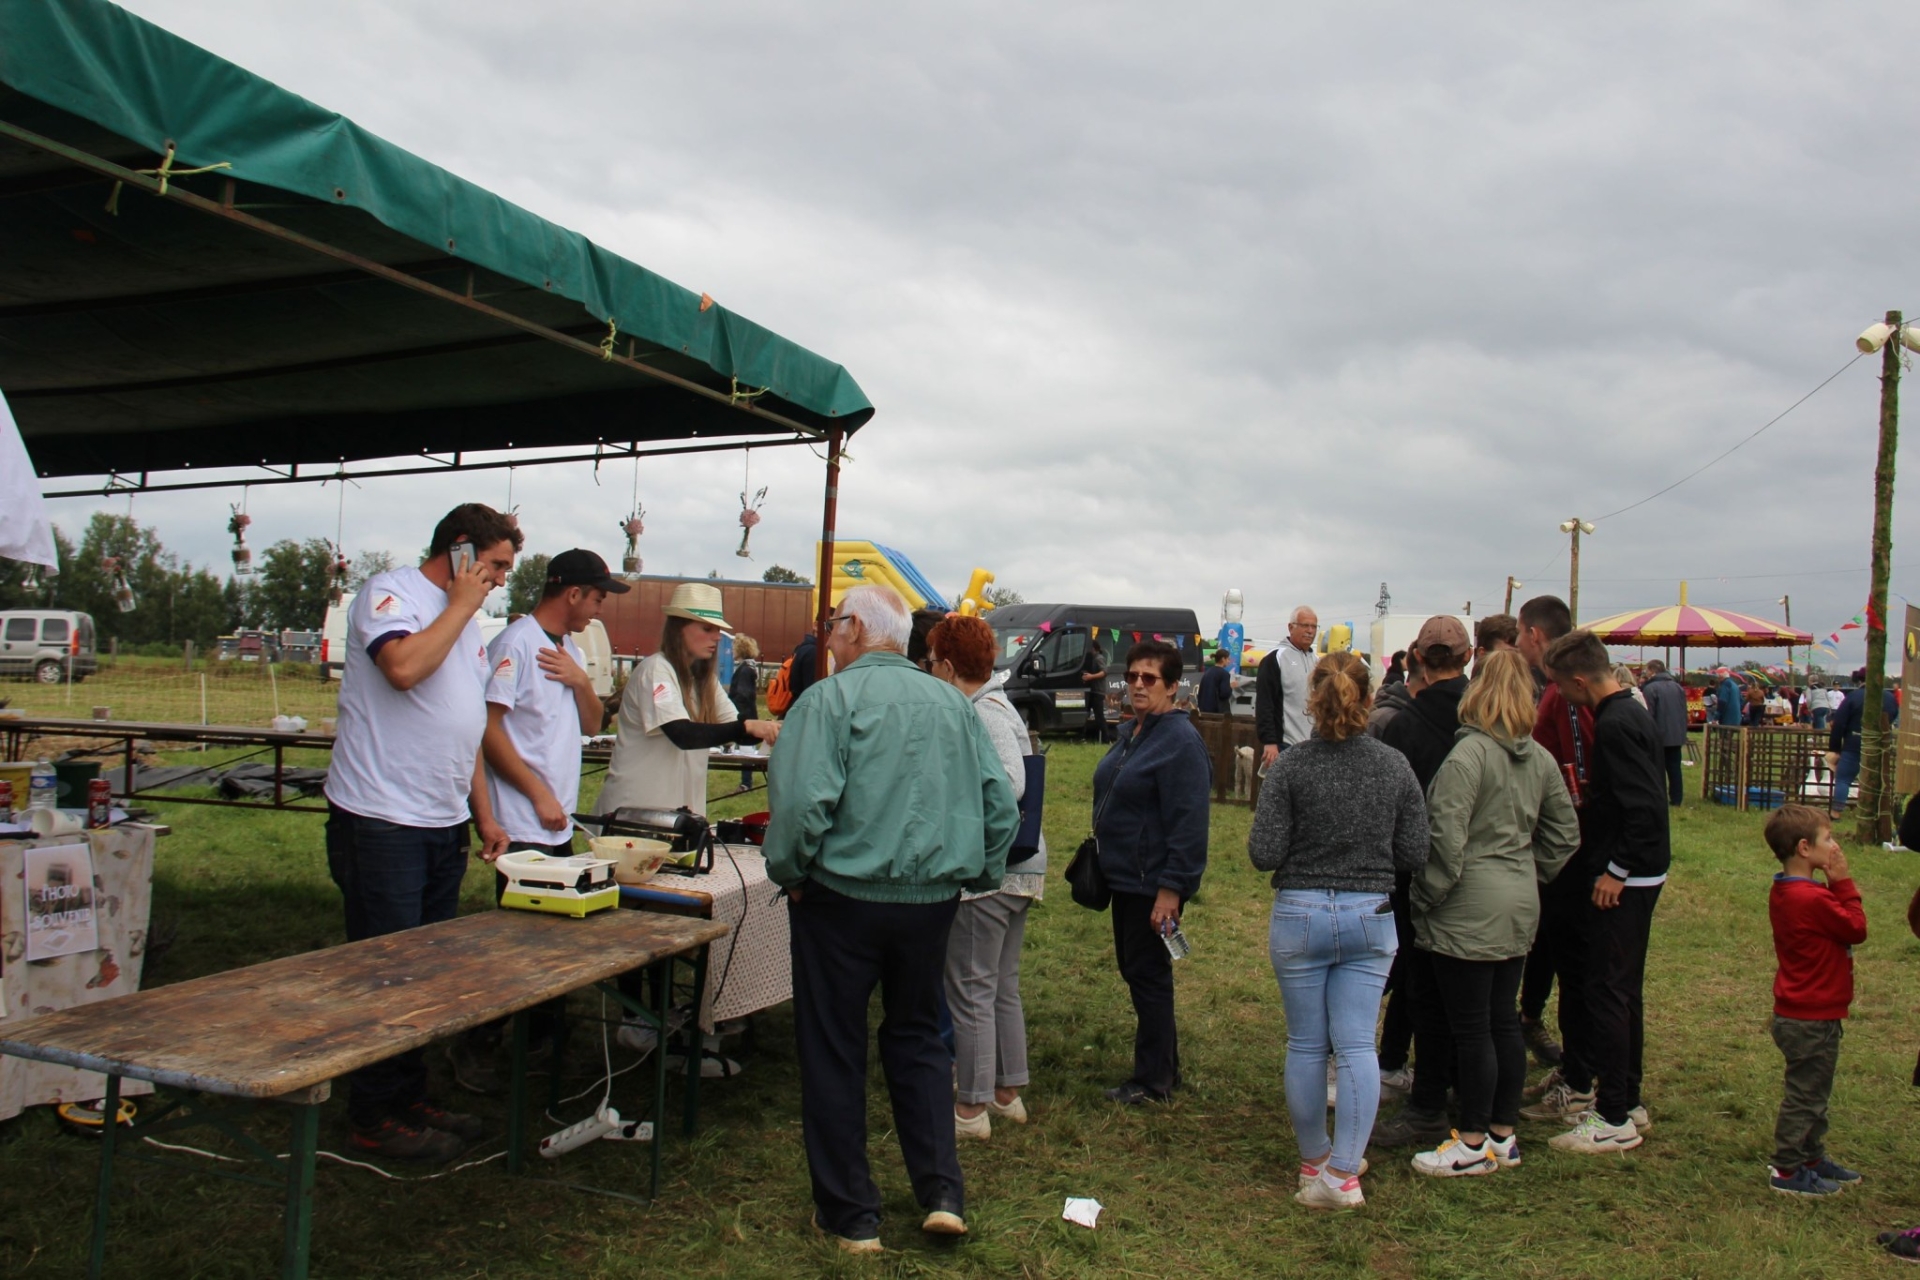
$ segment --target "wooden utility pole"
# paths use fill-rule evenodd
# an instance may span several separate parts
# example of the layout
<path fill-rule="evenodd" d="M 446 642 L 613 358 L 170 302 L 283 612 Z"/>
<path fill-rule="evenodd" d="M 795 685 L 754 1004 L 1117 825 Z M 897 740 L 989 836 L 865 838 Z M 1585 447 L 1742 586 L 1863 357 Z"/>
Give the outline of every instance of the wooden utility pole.
<path fill-rule="evenodd" d="M 1524 585 L 1509 574 L 1506 582 L 1505 597 L 1503 612 L 1512 616 L 1512 601 L 1515 589 Z"/>
<path fill-rule="evenodd" d="M 1891 521 L 1898 428 L 1898 387 L 1903 334 L 1901 311 L 1887 311 L 1884 322 L 1892 329 L 1883 346 L 1878 456 L 1875 471 L 1870 593 L 1868 601 L 1866 675 L 1862 721 L 1862 745 L 1859 783 L 1857 840 L 1872 846 L 1889 839 L 1892 831 L 1890 773 L 1887 764 L 1888 728 L 1883 706 L 1888 620 L 1887 603 L 1890 568 Z"/>
<path fill-rule="evenodd" d="M 1578 603 L 1580 540 L 1582 532 L 1590 534 L 1594 531 L 1594 525 L 1575 516 L 1561 523 L 1560 530 L 1571 535 L 1571 561 L 1568 605 L 1573 626 L 1578 627 Z"/>
<path fill-rule="evenodd" d="M 1785 625 L 1791 630 L 1791 616 L 1790 595 L 1783 595 L 1779 602 L 1784 611 Z M 1794 668 L 1793 646 L 1789 642 L 1787 649 L 1788 684 L 1792 688 Z"/>

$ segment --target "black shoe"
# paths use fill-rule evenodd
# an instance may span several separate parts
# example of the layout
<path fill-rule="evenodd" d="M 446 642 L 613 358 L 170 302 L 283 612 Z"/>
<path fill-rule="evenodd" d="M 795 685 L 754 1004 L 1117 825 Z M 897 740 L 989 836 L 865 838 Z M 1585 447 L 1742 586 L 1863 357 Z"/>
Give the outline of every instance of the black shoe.
<path fill-rule="evenodd" d="M 1447 1140 L 1452 1134 L 1452 1128 L 1446 1115 L 1440 1112 L 1428 1112 L 1409 1105 L 1385 1121 L 1376 1124 L 1369 1140 L 1369 1146 L 1382 1148 L 1434 1144 Z"/>
<path fill-rule="evenodd" d="M 1562 1046 L 1556 1042 L 1542 1019 L 1528 1019 L 1523 1017 L 1520 1021 L 1524 1041 L 1538 1066 L 1556 1067 L 1561 1064 L 1564 1056 Z"/>
<path fill-rule="evenodd" d="M 458 1157 L 465 1149 L 465 1144 L 452 1133 L 417 1126 L 389 1118 L 372 1127 L 350 1126 L 348 1146 L 358 1155 L 376 1156 L 394 1160 L 430 1163 L 446 1163 Z"/>
<path fill-rule="evenodd" d="M 466 1142 L 478 1141 L 485 1133 L 485 1125 L 477 1116 L 447 1111 L 429 1102 L 422 1101 L 414 1103 L 404 1114 L 403 1123 L 448 1134 Z"/>
<path fill-rule="evenodd" d="M 1920 1231 L 1910 1229 L 1880 1232 L 1877 1240 L 1889 1253 L 1898 1258 L 1910 1261 L 1920 1261 Z"/>
<path fill-rule="evenodd" d="M 1106 1090 L 1104 1095 L 1111 1101 L 1125 1105 L 1133 1106 L 1150 1102 L 1161 1103 L 1168 1101 L 1168 1094 L 1154 1091 L 1135 1081 L 1130 1081 Z"/>
<path fill-rule="evenodd" d="M 942 1198 L 927 1207 L 927 1214 L 921 1225 L 923 1232 L 936 1235 L 959 1236 L 968 1234 L 961 1206 L 957 1201 Z"/>

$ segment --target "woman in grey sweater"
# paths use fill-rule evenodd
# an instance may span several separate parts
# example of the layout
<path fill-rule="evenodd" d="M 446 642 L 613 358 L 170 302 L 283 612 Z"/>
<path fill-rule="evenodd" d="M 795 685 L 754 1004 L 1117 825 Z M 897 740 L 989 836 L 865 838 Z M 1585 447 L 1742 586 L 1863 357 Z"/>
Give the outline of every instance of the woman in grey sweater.
<path fill-rule="evenodd" d="M 1352 653 L 1334 653 L 1318 662 L 1309 681 L 1309 708 L 1315 735 L 1282 751 L 1264 782 L 1248 846 L 1254 867 L 1271 872 L 1275 896 L 1270 926 L 1270 958 L 1280 986 L 1287 1024 L 1285 1092 L 1302 1160 L 1297 1201 L 1311 1208 L 1354 1208 L 1365 1202 L 1359 1183 L 1365 1149 L 1378 1108 L 1380 1083 L 1374 1033 L 1381 997 L 1398 941 L 1389 900 L 1396 870 L 1414 871 L 1427 861 L 1427 816 L 1419 785 L 1403 754 L 1366 735 L 1371 673 Z M 1337 1061 L 1338 1085 L 1333 1138 L 1326 1128 L 1326 1065 L 1331 1052 Z"/>
<path fill-rule="evenodd" d="M 1028 1118 L 1019 1090 L 1030 1082 L 1024 1014 L 1019 985 L 1021 952 L 1029 906 L 1043 895 L 1047 855 L 1043 838 L 1037 850 L 1011 852 L 1000 890 L 963 896 L 949 935 L 944 984 L 954 1029 L 957 1137 L 985 1140 L 991 1137 L 991 1116 L 1022 1125 Z M 991 626 L 976 617 L 951 617 L 934 626 L 927 638 L 929 671 L 969 696 L 1008 775 L 1016 800 L 1025 800 L 1025 758 L 1029 751 L 1025 725 L 991 678 L 998 644 Z"/>

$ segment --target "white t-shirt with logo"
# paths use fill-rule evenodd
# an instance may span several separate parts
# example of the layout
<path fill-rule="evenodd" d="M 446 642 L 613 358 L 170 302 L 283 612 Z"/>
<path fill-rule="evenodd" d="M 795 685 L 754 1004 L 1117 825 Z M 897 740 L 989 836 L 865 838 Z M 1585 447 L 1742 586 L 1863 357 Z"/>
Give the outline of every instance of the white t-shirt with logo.
<path fill-rule="evenodd" d="M 414 566 L 374 575 L 358 592 L 350 608 L 336 739 L 324 792 L 330 802 L 352 813 L 411 827 L 434 828 L 453 826 L 469 818 L 468 798 L 486 720 L 487 654 L 476 621 L 469 619 L 438 669 L 407 691 L 394 688 L 368 651 L 381 637 L 419 634 L 448 608 L 448 596 Z"/>
<path fill-rule="evenodd" d="M 533 616 L 527 614 L 510 624 L 487 647 L 492 673 L 485 693 L 487 703 L 507 707 L 501 724 L 520 759 L 545 783 L 569 815 L 577 808 L 583 743 L 575 691 L 563 682 L 549 678 L 538 664 L 538 652 L 557 647 Z M 531 799 L 488 767 L 487 778 L 495 819 L 515 842 L 557 844 L 571 836 L 573 824 L 555 832 L 541 825 Z M 570 637 L 562 636 L 559 646 L 574 662 L 584 665 L 583 654 Z"/>
<path fill-rule="evenodd" d="M 617 720 L 617 738 L 597 811 L 605 814 L 624 807 L 683 808 L 705 815 L 708 751 L 679 749 L 661 732 L 663 724 L 692 719 L 672 664 L 658 652 L 645 659 L 628 679 Z M 734 723 L 739 715 L 723 690 L 716 690 L 714 709 L 717 723 Z"/>

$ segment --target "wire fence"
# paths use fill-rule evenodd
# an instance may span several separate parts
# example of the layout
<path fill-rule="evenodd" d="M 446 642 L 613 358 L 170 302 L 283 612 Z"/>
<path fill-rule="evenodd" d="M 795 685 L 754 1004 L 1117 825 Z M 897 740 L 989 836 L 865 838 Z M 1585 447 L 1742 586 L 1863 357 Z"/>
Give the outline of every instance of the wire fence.
<path fill-rule="evenodd" d="M 337 716 L 339 680 L 320 680 L 317 666 L 195 658 L 191 664 L 180 658 L 111 657 L 103 653 L 97 673 L 69 682 L 42 684 L 29 679 L 0 681 L 0 705 L 34 716 L 150 722 L 270 727 L 277 715 L 299 716 L 318 729 L 320 720 Z"/>

